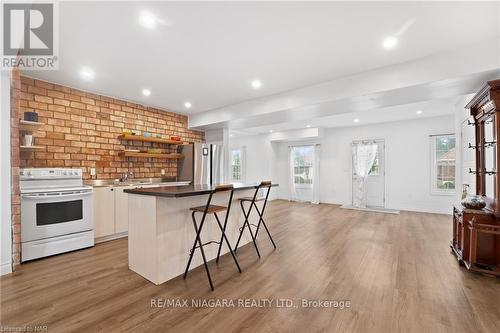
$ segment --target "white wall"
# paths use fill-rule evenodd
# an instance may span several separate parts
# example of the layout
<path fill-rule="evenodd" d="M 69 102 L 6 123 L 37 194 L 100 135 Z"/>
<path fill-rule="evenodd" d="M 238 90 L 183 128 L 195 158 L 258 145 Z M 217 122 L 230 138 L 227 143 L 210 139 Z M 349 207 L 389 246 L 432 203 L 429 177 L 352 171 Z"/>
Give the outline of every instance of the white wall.
<path fill-rule="evenodd" d="M 248 183 L 256 183 L 265 180 L 273 180 L 277 179 L 275 172 L 280 169 L 275 166 L 276 160 L 275 158 L 277 145 L 270 141 L 269 135 L 261 135 L 257 136 L 248 136 L 237 138 L 230 138 L 229 143 L 230 150 L 245 147 L 244 175 L 242 181 Z M 270 198 L 272 199 L 278 197 L 278 189 L 273 188 L 271 191 Z"/>
<path fill-rule="evenodd" d="M 454 115 L 439 117 L 418 119 L 407 121 L 385 123 L 351 127 L 324 129 L 323 137 L 314 140 L 294 142 L 293 144 L 313 143 L 320 143 L 322 152 L 320 170 L 321 183 L 320 194 L 320 201 L 324 203 L 345 204 L 351 203 L 351 171 L 351 141 L 361 139 L 385 139 L 386 147 L 386 207 L 392 209 L 451 214 L 451 206 L 456 200 L 456 196 L 431 195 L 430 186 L 430 135 L 455 133 L 455 120 Z M 281 199 L 289 199 L 288 174 L 288 143 L 270 143 L 268 135 L 243 137 L 231 141 L 231 146 L 245 144 L 249 153 L 247 169 L 249 180 L 260 179 L 264 176 L 271 175 L 273 180 L 279 182 L 280 186 L 276 193 Z M 250 155 L 258 158 L 259 163 L 250 160 Z"/>
<path fill-rule="evenodd" d="M 0 275 L 6 274 L 11 272 L 11 208 L 10 167 L 10 80 L 9 71 L 1 71 L 0 86 L 0 149 L 1 162 L 0 165 L 0 221 L 1 225 L 0 246 L 1 251 L 0 256 Z"/>
<path fill-rule="evenodd" d="M 456 201 L 456 196 L 431 195 L 430 186 L 430 142 L 429 135 L 455 133 L 455 124 L 454 115 L 444 117 L 430 118 L 418 120 L 327 130 L 322 145 L 321 186 L 321 198 L 322 202 L 346 204 L 351 202 L 352 193 L 351 186 L 351 141 L 359 139 L 384 139 L 386 147 L 386 208 L 404 210 L 444 213 L 451 213 L 451 206 Z"/>

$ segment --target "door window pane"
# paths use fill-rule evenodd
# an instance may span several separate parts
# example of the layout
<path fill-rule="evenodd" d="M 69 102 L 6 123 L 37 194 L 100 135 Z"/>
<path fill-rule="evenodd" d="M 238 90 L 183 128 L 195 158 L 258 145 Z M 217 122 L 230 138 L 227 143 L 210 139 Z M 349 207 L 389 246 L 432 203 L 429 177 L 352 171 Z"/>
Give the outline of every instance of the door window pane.
<path fill-rule="evenodd" d="M 377 147 L 377 151 L 375 159 L 373 164 L 369 172 L 369 175 L 372 176 L 378 176 L 379 174 L 379 167 L 380 169 L 379 162 L 379 150 Z"/>

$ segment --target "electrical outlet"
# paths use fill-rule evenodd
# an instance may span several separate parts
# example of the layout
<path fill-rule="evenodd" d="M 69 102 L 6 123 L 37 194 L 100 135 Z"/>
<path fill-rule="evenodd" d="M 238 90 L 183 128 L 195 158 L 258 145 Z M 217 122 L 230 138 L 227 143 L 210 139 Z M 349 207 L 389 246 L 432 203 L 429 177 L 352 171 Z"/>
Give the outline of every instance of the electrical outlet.
<path fill-rule="evenodd" d="M 96 169 L 94 168 L 90 168 L 90 174 L 91 176 L 95 176 L 96 174 Z"/>
<path fill-rule="evenodd" d="M 161 175 L 165 175 L 165 169 L 161 169 Z"/>

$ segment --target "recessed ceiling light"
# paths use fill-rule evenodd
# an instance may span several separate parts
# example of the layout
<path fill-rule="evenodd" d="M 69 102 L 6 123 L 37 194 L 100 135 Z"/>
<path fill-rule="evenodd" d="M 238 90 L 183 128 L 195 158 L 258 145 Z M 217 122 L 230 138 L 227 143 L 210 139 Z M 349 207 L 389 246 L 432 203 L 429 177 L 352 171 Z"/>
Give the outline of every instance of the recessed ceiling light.
<path fill-rule="evenodd" d="M 270 133 L 273 133 L 273 130 L 269 130 Z"/>
<path fill-rule="evenodd" d="M 156 16 L 149 12 L 143 11 L 145 12 L 141 12 L 139 16 L 139 21 L 142 26 L 149 29 L 154 29 L 156 28 L 158 23 L 158 18 L 157 20 Z"/>
<path fill-rule="evenodd" d="M 83 79 L 87 81 L 92 81 L 95 77 L 95 73 L 91 68 L 87 67 L 83 67 L 80 71 L 80 75 L 82 78 Z"/>
<path fill-rule="evenodd" d="M 398 39 L 394 36 L 387 36 L 389 37 L 385 37 L 383 41 L 383 47 L 388 50 L 393 49 L 395 48 L 398 42 Z"/>
<path fill-rule="evenodd" d="M 310 128 L 312 126 L 310 125 L 306 125 L 307 128 Z"/>
<path fill-rule="evenodd" d="M 416 114 L 421 114 L 424 112 L 422 110 L 418 110 L 417 109 Z"/>
<path fill-rule="evenodd" d="M 189 102 L 185 102 L 184 104 L 185 108 L 191 108 L 192 106 L 193 105 Z"/>
<path fill-rule="evenodd" d="M 142 93 L 144 96 L 149 96 L 151 95 L 151 91 L 148 89 L 144 89 L 143 88 Z"/>
<path fill-rule="evenodd" d="M 255 80 L 251 82 L 252 87 L 255 89 L 259 89 L 262 85 L 261 81 L 259 80 Z"/>
<path fill-rule="evenodd" d="M 353 121 L 354 123 L 358 123 L 360 120 L 357 118 L 356 117 Z"/>
<path fill-rule="evenodd" d="M 233 137 L 233 134 L 229 134 L 229 137 Z"/>

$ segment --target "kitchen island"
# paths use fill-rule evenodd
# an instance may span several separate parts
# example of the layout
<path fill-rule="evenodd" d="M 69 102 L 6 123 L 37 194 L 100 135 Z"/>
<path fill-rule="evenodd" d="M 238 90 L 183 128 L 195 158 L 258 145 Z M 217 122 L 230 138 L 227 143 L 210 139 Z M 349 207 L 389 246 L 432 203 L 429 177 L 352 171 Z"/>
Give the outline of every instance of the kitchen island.
<path fill-rule="evenodd" d="M 128 244 L 129 268 L 155 284 L 160 284 L 184 273 L 192 246 L 196 235 L 192 221 L 190 208 L 205 205 L 209 194 L 215 186 L 207 185 L 188 185 L 186 186 L 176 186 L 148 188 L 128 189 L 124 191 L 128 196 L 128 213 L 129 219 Z M 233 199 L 226 230 L 226 234 L 231 245 L 235 246 L 239 233 L 239 228 L 243 225 L 244 217 L 238 202 L 238 198 L 252 196 L 258 184 L 247 184 L 235 183 Z M 203 243 L 213 240 L 220 241 L 221 234 L 214 217 L 208 215 L 200 238 Z M 215 205 L 227 206 L 229 198 L 229 192 L 215 194 L 211 203 Z M 218 244 L 204 246 L 207 261 L 213 259 L 217 256 Z M 203 264 L 201 256 L 197 250 L 191 265 L 191 269 Z M 240 246 L 251 241 L 250 233 L 244 232 L 240 242 Z M 258 216 L 254 209 L 249 219 L 251 223 L 258 223 Z M 223 244 L 221 254 L 229 252 L 227 245 Z M 222 214 L 221 220 L 226 215 Z"/>

